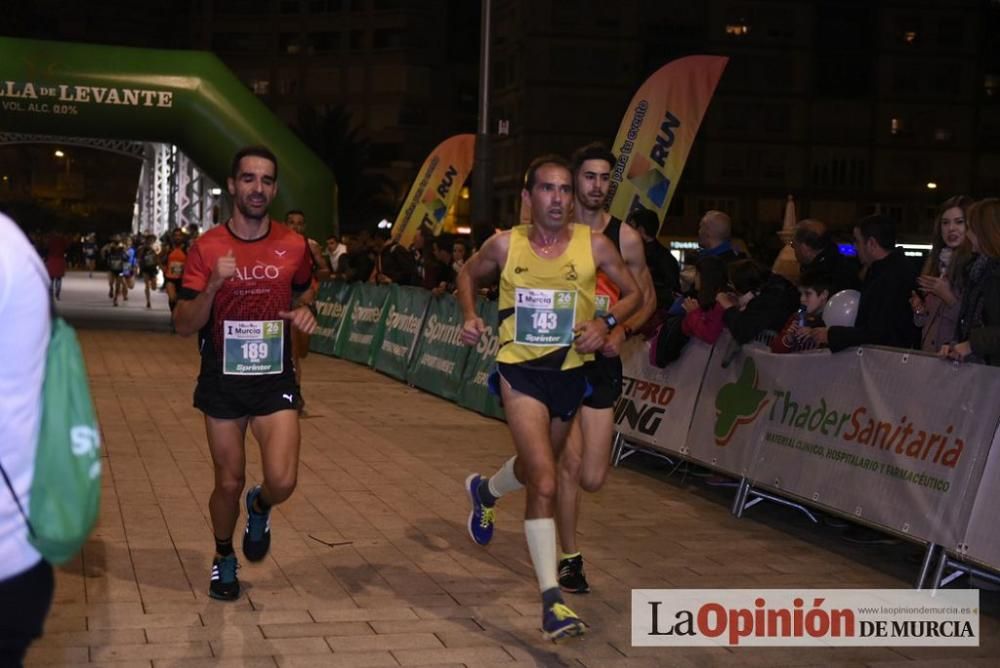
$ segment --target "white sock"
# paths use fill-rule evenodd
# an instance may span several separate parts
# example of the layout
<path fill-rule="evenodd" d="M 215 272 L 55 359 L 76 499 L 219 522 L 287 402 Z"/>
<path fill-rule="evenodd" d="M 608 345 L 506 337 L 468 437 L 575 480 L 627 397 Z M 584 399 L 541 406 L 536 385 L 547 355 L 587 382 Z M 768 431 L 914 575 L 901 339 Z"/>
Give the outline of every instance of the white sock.
<path fill-rule="evenodd" d="M 514 470 L 516 455 L 505 462 L 497 472 L 488 479 L 488 490 L 492 496 L 499 499 L 506 494 L 512 492 L 522 489 L 525 486 L 517 479 Z"/>
<path fill-rule="evenodd" d="M 541 593 L 558 586 L 556 560 L 557 551 L 556 544 L 556 526 L 553 518 L 525 519 L 524 527 L 530 555 L 536 575 Z"/>

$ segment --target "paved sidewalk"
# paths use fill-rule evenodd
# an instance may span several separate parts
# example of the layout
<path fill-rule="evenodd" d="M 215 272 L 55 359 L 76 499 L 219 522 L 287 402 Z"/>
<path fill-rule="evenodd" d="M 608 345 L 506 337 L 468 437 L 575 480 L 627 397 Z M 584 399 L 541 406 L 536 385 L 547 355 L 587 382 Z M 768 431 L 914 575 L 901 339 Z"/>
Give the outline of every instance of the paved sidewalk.
<path fill-rule="evenodd" d="M 613 471 L 603 492 L 585 499 L 580 536 L 594 593 L 570 601 L 593 628 L 589 635 L 554 645 L 539 635 L 540 606 L 522 532 L 523 494 L 504 499 L 493 544 L 487 550 L 471 544 L 464 525 L 468 510 L 462 483 L 469 471 L 494 471 L 512 452 L 505 427 L 359 366 L 312 353 L 306 361 L 304 390 L 311 416 L 304 420 L 299 487 L 291 500 L 274 511 L 272 553 L 261 564 L 245 564 L 239 573 L 247 593 L 236 603 L 217 603 L 206 596 L 213 545 L 206 510 L 213 477 L 200 415 L 190 405 L 197 364 L 195 342 L 164 333 L 88 330 L 80 332 L 105 441 L 105 486 L 100 524 L 81 557 L 58 572 L 55 601 L 45 636 L 29 653 L 29 665 L 176 666 L 699 666 L 860 665 L 995 666 L 1000 655 L 1000 628 L 995 617 L 982 616 L 982 646 L 966 650 L 913 648 L 789 649 L 633 649 L 628 639 L 631 587 L 907 587 L 917 564 L 900 569 L 900 550 L 843 545 L 783 510 L 757 508 L 741 521 L 728 514 L 728 494 L 636 467 Z M 259 479 L 259 451 L 252 441 L 248 448 L 248 484 Z"/>

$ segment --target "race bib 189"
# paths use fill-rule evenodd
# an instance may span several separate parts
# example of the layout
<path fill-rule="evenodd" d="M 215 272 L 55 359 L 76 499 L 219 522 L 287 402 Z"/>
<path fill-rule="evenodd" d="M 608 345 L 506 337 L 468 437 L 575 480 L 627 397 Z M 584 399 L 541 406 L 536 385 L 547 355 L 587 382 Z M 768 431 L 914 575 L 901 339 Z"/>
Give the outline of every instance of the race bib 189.
<path fill-rule="evenodd" d="M 224 325 L 223 373 L 227 375 L 259 375 L 280 374 L 283 370 L 283 340 L 284 324 L 282 320 L 251 321 L 235 321 L 225 320 Z"/>
<path fill-rule="evenodd" d="M 577 292 L 570 290 L 552 290 L 515 288 L 515 342 L 525 345 L 536 346 L 563 346 L 573 344 L 575 316 Z"/>

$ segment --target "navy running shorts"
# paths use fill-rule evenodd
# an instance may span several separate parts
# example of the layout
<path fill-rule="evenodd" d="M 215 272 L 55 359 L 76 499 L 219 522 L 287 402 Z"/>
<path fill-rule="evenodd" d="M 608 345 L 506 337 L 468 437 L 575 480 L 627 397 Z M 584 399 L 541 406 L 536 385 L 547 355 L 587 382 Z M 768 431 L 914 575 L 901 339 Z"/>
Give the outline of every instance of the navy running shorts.
<path fill-rule="evenodd" d="M 590 394 L 590 387 L 582 367 L 566 370 L 535 368 L 519 364 L 497 363 L 496 368 L 489 378 L 488 385 L 491 393 L 500 398 L 500 377 L 507 381 L 514 390 L 532 397 L 547 407 L 551 418 L 558 418 L 566 422 L 570 421 L 575 415 L 581 403 Z"/>
<path fill-rule="evenodd" d="M 604 409 L 613 408 L 621 394 L 623 381 L 623 368 L 620 356 L 608 357 L 596 353 L 593 361 L 585 363 L 583 368 L 588 382 L 592 388 L 592 393 L 582 402 L 585 407 L 596 409 Z"/>

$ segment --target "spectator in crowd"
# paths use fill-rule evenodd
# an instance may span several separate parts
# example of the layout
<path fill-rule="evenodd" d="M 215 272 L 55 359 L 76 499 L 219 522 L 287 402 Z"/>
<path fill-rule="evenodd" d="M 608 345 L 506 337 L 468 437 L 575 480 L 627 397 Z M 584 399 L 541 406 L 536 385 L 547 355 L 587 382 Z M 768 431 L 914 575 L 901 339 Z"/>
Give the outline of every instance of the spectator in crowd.
<path fill-rule="evenodd" d="M 798 223 L 791 245 L 796 258 L 800 265 L 800 277 L 809 273 L 824 274 L 833 281 L 831 294 L 847 289 L 857 289 L 860 285 L 860 268 L 855 260 L 841 254 L 837 246 L 833 241 L 828 227 L 824 222 L 813 219 L 806 219 Z"/>
<path fill-rule="evenodd" d="M 737 342 L 744 345 L 768 329 L 775 333 L 782 328 L 790 314 L 796 311 L 799 304 L 799 296 L 795 287 L 785 278 L 768 270 L 752 260 L 744 259 L 731 262 L 728 268 L 730 285 L 734 293 L 721 292 L 715 297 L 724 310 L 723 321 Z"/>
<path fill-rule="evenodd" d="M 645 256 L 654 287 L 658 307 L 665 307 L 673 303 L 675 293 L 679 290 L 680 267 L 675 257 L 656 239 L 660 226 L 660 220 L 655 211 L 644 209 L 636 209 L 629 214 L 626 222 L 635 228 L 639 233 L 644 245 Z"/>
<path fill-rule="evenodd" d="M 419 233 L 415 235 L 411 248 L 407 248 L 397 241 L 389 238 L 388 231 L 380 229 L 376 231 L 375 239 L 381 242 L 376 261 L 375 280 L 376 284 L 394 284 L 416 286 L 421 284 L 418 260 L 418 255 L 423 246 L 423 235 Z"/>
<path fill-rule="evenodd" d="M 717 295 L 724 291 L 728 282 L 726 265 L 719 257 L 703 257 L 695 263 L 694 289 L 695 295 L 684 297 L 682 307 L 685 313 L 682 323 L 682 333 L 688 337 L 696 337 L 710 344 L 714 344 L 720 336 L 724 326 L 723 320 L 724 310 L 717 300 Z"/>
<path fill-rule="evenodd" d="M 916 273 L 900 248 L 896 248 L 896 227 L 893 218 L 876 213 L 859 220 L 853 231 L 859 259 L 866 269 L 855 324 L 851 327 L 840 326 L 812 328 L 807 332 L 817 345 L 827 345 L 835 352 L 854 346 L 867 344 L 911 348 L 919 345 L 919 331 L 913 323 L 913 315 L 909 300 L 916 281 Z"/>
<path fill-rule="evenodd" d="M 947 200 L 938 212 L 934 225 L 932 248 L 918 281 L 919 291 L 912 291 L 910 302 L 914 317 L 914 324 L 922 328 L 921 349 L 927 352 L 936 353 L 945 345 L 953 342 L 960 311 L 964 272 L 972 257 L 971 242 L 967 236 L 966 213 L 973 200 L 964 196 L 956 196 Z"/>
<path fill-rule="evenodd" d="M 744 259 L 745 255 L 734 248 L 731 239 L 731 220 L 728 214 L 715 210 L 710 210 L 704 214 L 699 224 L 698 232 L 699 256 L 709 256 L 718 257 L 728 264 L 737 260 Z"/>
<path fill-rule="evenodd" d="M 4 471 L 0 486 L 0 643 L 0 666 L 21 666 L 29 644 L 42 634 L 44 621 L 49 610 L 54 588 L 53 568 L 29 542 L 29 529 L 24 513 L 28 512 L 34 491 L 40 494 L 59 494 L 58 490 L 31 490 L 41 419 L 43 382 L 50 329 L 50 308 L 46 270 L 29 241 L 13 221 L 0 213 L 0 320 L 8 326 L 0 328 L 0 346 L 5 358 L 0 370 L 0 461 Z"/>
<path fill-rule="evenodd" d="M 468 249 L 465 241 L 460 238 L 455 238 L 452 248 L 452 267 L 456 276 L 457 276 L 465 262 L 468 255 Z"/>
<path fill-rule="evenodd" d="M 968 210 L 969 222 L 966 233 L 978 257 L 970 263 L 960 308 L 959 320 L 955 335 L 958 343 L 943 346 L 940 351 L 943 356 L 958 360 L 981 362 L 1000 367 L 1000 199 L 990 198 L 973 204 Z"/>
<path fill-rule="evenodd" d="M 346 234 L 341 240 L 335 235 L 330 235 L 326 240 L 324 254 L 332 274 L 338 273 L 340 259 L 347 253 L 348 249 L 346 242 L 347 239 Z"/>
<path fill-rule="evenodd" d="M 454 243 L 449 236 L 439 236 L 431 240 L 431 253 L 426 260 L 422 285 L 436 296 L 454 291 L 456 274 L 453 268 L 453 253 Z"/>
<path fill-rule="evenodd" d="M 366 232 L 362 232 L 351 244 L 347 254 L 342 260 L 342 265 L 343 280 L 350 282 L 365 282 L 369 280 L 373 273 L 376 264 L 375 260 L 376 254 L 381 248 L 384 238 L 380 239 L 373 238 Z"/>
<path fill-rule="evenodd" d="M 808 272 L 802 275 L 798 288 L 800 295 L 800 309 L 790 316 L 781 330 L 771 341 L 771 352 L 780 353 L 800 352 L 816 348 L 817 344 L 807 335 L 803 334 L 803 330 L 825 326 L 823 319 L 823 312 L 832 292 L 836 279 L 829 274 L 817 272 Z"/>

